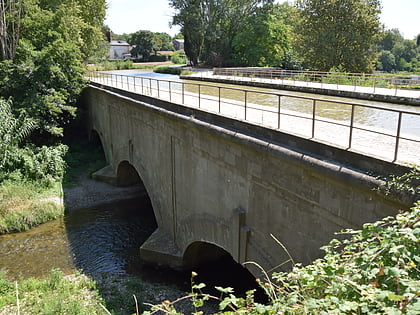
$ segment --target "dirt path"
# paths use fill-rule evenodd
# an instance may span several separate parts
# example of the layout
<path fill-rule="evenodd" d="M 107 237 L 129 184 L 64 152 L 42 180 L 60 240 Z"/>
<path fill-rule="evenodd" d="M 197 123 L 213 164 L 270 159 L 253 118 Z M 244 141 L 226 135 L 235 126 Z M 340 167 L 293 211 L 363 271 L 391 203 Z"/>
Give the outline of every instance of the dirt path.
<path fill-rule="evenodd" d="M 78 177 L 77 186 L 63 189 L 63 200 L 67 211 L 82 208 L 90 207 L 119 200 L 129 199 L 144 194 L 145 192 L 141 185 L 137 185 L 128 187 L 117 187 L 110 184 L 91 179 L 85 174 L 83 174 Z"/>

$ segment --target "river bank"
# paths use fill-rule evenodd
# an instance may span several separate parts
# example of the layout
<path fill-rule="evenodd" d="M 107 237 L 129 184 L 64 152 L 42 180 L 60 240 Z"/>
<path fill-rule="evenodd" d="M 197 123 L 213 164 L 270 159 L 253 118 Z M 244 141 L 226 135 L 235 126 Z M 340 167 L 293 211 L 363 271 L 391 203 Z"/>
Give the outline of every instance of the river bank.
<path fill-rule="evenodd" d="M 44 276 L 39 275 L 40 265 L 49 269 L 60 268 L 64 279 L 60 285 L 72 291 L 76 299 L 90 305 L 97 305 L 96 311 L 91 314 L 105 314 L 101 304 L 109 311 L 114 314 L 133 314 L 136 310 L 136 300 L 140 310 L 149 309 L 143 303 L 154 305 L 158 304 L 165 300 L 173 301 L 186 295 L 190 287 L 188 274 L 184 274 L 184 280 L 171 276 L 172 270 L 163 270 L 155 266 L 139 267 L 147 270 L 149 274 L 146 278 L 131 272 L 123 273 L 113 270 L 107 272 L 105 268 L 99 268 L 99 272 L 80 271 L 70 268 L 61 268 L 60 261 L 56 255 L 67 255 L 68 250 L 61 243 L 69 242 L 73 252 L 70 256 L 76 262 L 81 260 L 83 255 L 77 247 L 78 243 L 88 243 L 87 247 L 100 254 L 91 255 L 94 260 L 99 255 L 109 258 L 108 249 L 99 244 L 93 243 L 89 235 L 90 231 L 82 231 L 77 237 L 71 236 L 73 220 L 80 221 L 85 214 L 94 223 L 98 219 L 92 215 L 89 209 L 96 208 L 100 209 L 105 204 L 112 204 L 119 201 L 141 200 L 145 192 L 141 186 L 117 187 L 92 179 L 87 169 L 73 177 L 72 184 L 62 189 L 62 193 L 58 196 L 45 198 L 45 202 L 54 203 L 66 209 L 64 218 L 59 219 L 58 229 L 63 231 L 56 231 L 54 220 L 23 233 L 4 235 L 0 240 L 0 269 L 7 272 L 5 276 L 0 274 L 0 286 L 4 285 L 4 300 L 0 299 L 0 314 L 16 314 L 19 307 L 26 315 L 57 303 L 46 297 L 54 294 L 54 287 L 50 288 L 41 283 L 51 283 L 49 272 Z M 37 278 L 32 280 L 21 276 L 14 271 L 7 274 L 8 264 L 19 265 L 23 268 L 30 268 L 37 270 L 37 274 L 24 273 Z M 15 298 L 16 290 L 12 281 L 16 281 L 20 292 L 26 296 L 26 300 L 37 304 L 36 308 Z M 11 246 L 17 246 L 20 253 L 17 259 L 8 257 L 2 250 Z M 185 301 L 178 306 L 185 314 L 193 312 L 190 301 Z M 42 252 L 41 256 L 45 257 L 48 263 L 43 262 L 34 256 L 33 252 L 38 246 Z M 108 212 L 104 217 L 109 217 L 111 225 L 119 225 Z M 26 290 L 28 283 L 36 283 L 37 289 Z M 125 231 L 121 230 L 121 238 L 120 242 L 125 243 Z M 93 225 L 93 230 L 100 234 L 104 232 Z M 75 283 L 87 284 L 75 289 Z M 48 238 L 48 243 L 44 246 L 42 238 Z M 19 239 L 22 234 L 27 234 L 27 239 Z M 45 297 L 36 299 L 37 295 Z M 138 250 L 133 254 L 138 256 Z M 30 267 L 32 263 L 38 266 Z M 171 278 L 176 279 L 171 284 Z M 114 244 L 109 247 L 120 246 Z M 65 256 L 63 260 L 70 259 Z M 109 228 L 104 228 L 109 233 Z M 53 265 L 57 261 L 59 265 Z"/>

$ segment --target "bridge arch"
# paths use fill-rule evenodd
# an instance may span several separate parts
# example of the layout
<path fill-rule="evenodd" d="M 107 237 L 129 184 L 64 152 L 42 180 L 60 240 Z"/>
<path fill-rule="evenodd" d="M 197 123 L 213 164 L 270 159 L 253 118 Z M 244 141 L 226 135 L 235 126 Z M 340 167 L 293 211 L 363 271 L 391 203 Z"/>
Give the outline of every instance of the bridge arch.
<path fill-rule="evenodd" d="M 254 275 L 243 265 L 235 261 L 230 253 L 217 245 L 203 241 L 197 241 L 190 244 L 185 251 L 183 257 L 185 266 L 197 273 L 197 279 L 193 279 L 195 283 L 207 283 L 206 291 L 210 291 L 211 294 L 219 294 L 214 288 L 215 286 L 228 287 L 233 287 L 236 294 L 241 295 L 250 290 L 256 290 L 256 299 L 260 302 L 267 302 L 267 298 L 262 290 L 259 286 Z"/>
<path fill-rule="evenodd" d="M 225 250 L 217 245 L 206 242 L 200 241 L 196 241 L 189 245 L 184 252 L 183 259 L 185 267 L 186 266 L 192 267 L 213 262 L 217 260 L 231 255 Z"/>
<path fill-rule="evenodd" d="M 130 162 L 124 160 L 119 163 L 117 169 L 117 185 L 120 186 L 129 186 L 133 185 L 140 184 L 145 188 L 142 180 L 139 174 L 133 165 L 129 163 Z"/>

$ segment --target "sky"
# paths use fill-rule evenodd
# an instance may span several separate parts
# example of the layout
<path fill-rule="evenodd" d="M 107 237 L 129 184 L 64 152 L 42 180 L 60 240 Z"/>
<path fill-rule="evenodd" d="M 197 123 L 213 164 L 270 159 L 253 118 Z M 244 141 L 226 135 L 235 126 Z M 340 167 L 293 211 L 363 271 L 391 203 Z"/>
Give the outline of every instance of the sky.
<path fill-rule="evenodd" d="M 141 30 L 149 30 L 155 32 L 165 32 L 173 36 L 179 32 L 179 27 L 169 27 L 173 11 L 169 6 L 169 0 L 107 0 L 108 5 L 106 23 L 115 34 L 132 33 Z M 406 39 L 414 39 L 420 32 L 420 0 L 382 0 L 382 8 L 381 21 L 385 26 L 386 29 L 398 28 Z M 285 2 L 277 0 L 276 2 Z"/>

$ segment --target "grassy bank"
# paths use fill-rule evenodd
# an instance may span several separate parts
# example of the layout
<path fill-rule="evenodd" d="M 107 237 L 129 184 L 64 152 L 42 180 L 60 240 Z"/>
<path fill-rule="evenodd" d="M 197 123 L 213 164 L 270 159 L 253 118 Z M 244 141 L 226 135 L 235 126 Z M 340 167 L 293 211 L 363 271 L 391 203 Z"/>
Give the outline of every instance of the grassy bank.
<path fill-rule="evenodd" d="M 94 71 L 100 71 L 123 70 L 135 69 L 144 70 L 153 70 L 155 67 L 164 65 L 168 66 L 174 64 L 170 61 L 162 62 L 152 62 L 138 63 L 134 63 L 129 60 L 111 60 L 109 61 L 104 61 L 94 64 L 89 65 L 87 69 Z"/>
<path fill-rule="evenodd" d="M 40 224 L 58 218 L 64 214 L 64 208 L 60 201 L 62 197 L 61 183 L 57 182 L 50 187 L 40 187 L 35 183 L 5 181 L 0 186 L 0 234 L 4 234 L 9 233 L 25 231 Z"/>
<path fill-rule="evenodd" d="M 57 218 L 64 215 L 65 210 L 62 203 L 63 191 L 63 187 L 69 187 L 77 184 L 77 179 L 80 174 L 89 174 L 105 166 L 106 162 L 100 144 L 96 144 L 90 143 L 85 140 L 73 141 L 68 144 L 69 149 L 65 157 L 66 165 L 66 170 L 63 177 L 48 185 L 43 185 L 34 181 L 23 181 L 18 178 L 3 181 L 0 185 L 0 235 L 10 233 L 26 231 L 38 225 Z"/>
<path fill-rule="evenodd" d="M 86 314 L 106 314 L 103 304 L 104 302 L 100 296 L 95 283 L 85 275 L 77 274 L 69 276 L 64 276 L 59 270 L 52 270 L 48 278 L 42 279 L 31 278 L 14 283 L 6 280 L 5 276 L 0 274 L 0 314 L 77 314 L 81 315 Z"/>

